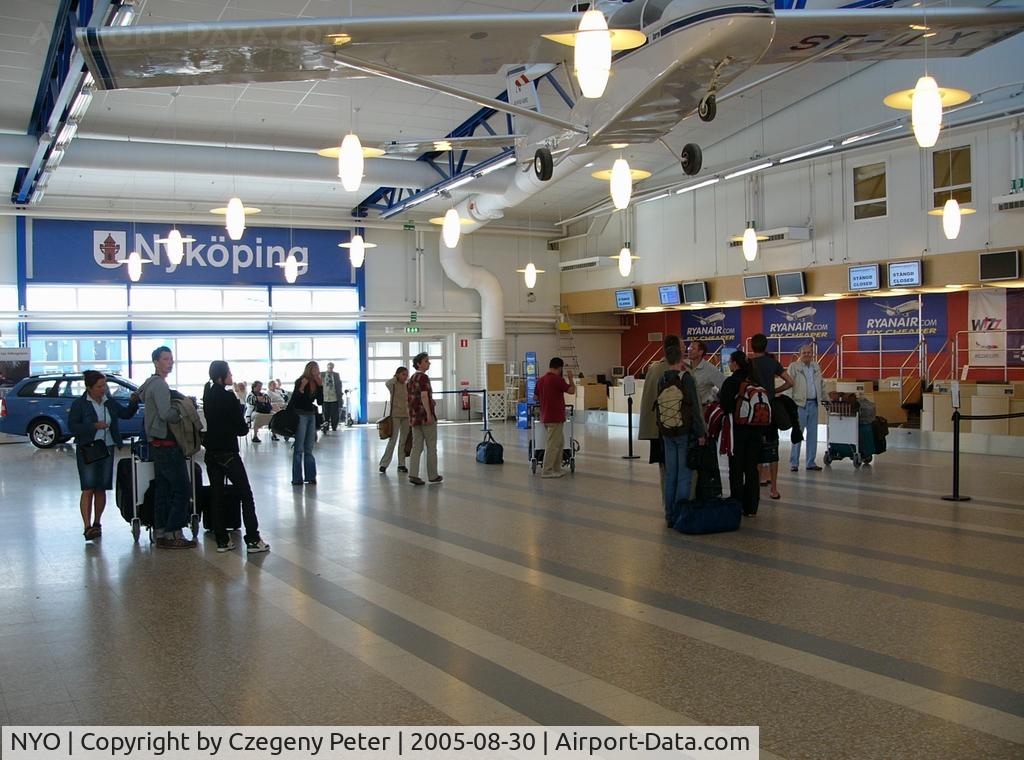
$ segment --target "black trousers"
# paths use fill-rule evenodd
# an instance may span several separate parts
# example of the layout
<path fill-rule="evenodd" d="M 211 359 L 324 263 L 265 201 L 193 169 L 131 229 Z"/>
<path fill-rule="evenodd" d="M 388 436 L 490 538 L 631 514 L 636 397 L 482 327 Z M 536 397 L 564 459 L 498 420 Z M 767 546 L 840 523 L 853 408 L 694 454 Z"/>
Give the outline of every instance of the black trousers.
<path fill-rule="evenodd" d="M 740 501 L 744 514 L 755 514 L 758 510 L 760 491 L 758 465 L 763 444 L 763 431 L 759 428 L 736 425 L 733 429 L 733 455 L 729 457 L 729 477 L 731 497 Z"/>
<path fill-rule="evenodd" d="M 332 402 L 324 402 L 324 408 L 326 423 L 330 426 L 331 430 L 337 430 L 339 419 L 339 414 L 340 404 L 337 400 Z"/>
<path fill-rule="evenodd" d="M 206 451 L 205 461 L 210 482 L 210 501 L 207 506 L 210 511 L 211 525 L 218 545 L 227 544 L 229 540 L 225 517 L 225 505 L 224 494 L 226 477 L 233 484 L 235 493 L 241 502 L 242 517 L 245 528 L 244 542 L 253 543 L 260 540 L 260 536 L 252 491 L 242 459 L 237 452 L 216 452 Z"/>

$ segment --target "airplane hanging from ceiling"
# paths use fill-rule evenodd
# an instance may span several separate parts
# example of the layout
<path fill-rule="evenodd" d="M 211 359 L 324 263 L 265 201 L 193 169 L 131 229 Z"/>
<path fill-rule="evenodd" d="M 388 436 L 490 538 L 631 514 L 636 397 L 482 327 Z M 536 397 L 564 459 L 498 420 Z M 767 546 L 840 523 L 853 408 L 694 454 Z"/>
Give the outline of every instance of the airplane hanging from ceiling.
<path fill-rule="evenodd" d="M 561 163 L 568 172 L 581 164 L 567 159 L 620 145 L 658 142 L 690 114 L 710 122 L 716 115 L 718 94 L 731 82 L 757 64 L 798 64 L 820 60 L 873 61 L 906 58 L 965 56 L 1010 37 L 1024 28 L 1024 7 L 895 8 L 871 7 L 777 10 L 763 0 L 600 0 L 595 3 L 577 3 L 569 13 L 515 13 L 250 21 L 78 29 L 75 38 L 99 89 L 309 80 L 372 75 L 431 89 L 532 120 L 535 126 L 514 141 L 521 164 L 532 165 L 539 181 L 547 181 Z M 569 117 L 562 119 L 468 92 L 436 78 L 497 73 L 514 64 L 564 64 L 572 51 L 566 46 L 589 4 L 604 12 L 610 29 L 642 32 L 642 45 L 614 53 L 609 87 L 599 99 L 578 98 Z M 677 157 L 685 174 L 698 174 L 702 163 L 700 147 L 690 142 Z M 434 141 L 426 140 L 407 147 L 412 152 Z M 402 152 L 405 147 L 394 144 L 389 152 Z"/>

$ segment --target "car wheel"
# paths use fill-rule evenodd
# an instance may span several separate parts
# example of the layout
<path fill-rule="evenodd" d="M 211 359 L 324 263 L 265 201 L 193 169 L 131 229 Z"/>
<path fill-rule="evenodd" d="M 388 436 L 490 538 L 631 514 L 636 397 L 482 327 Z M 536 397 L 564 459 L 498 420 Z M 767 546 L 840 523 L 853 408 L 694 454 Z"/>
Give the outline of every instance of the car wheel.
<path fill-rule="evenodd" d="M 46 419 L 42 419 L 34 422 L 29 429 L 29 437 L 32 443 L 37 447 L 43 449 L 51 448 L 58 443 L 59 435 L 58 429 L 56 425 L 52 420 Z"/>

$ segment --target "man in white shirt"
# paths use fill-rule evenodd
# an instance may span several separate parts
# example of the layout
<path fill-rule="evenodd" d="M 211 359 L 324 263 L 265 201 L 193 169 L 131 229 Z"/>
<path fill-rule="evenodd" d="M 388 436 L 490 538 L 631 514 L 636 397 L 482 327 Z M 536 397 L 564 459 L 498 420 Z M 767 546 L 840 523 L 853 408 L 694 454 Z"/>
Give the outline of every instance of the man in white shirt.
<path fill-rule="evenodd" d="M 326 372 L 322 373 L 324 384 L 323 390 L 324 408 L 324 431 L 326 432 L 328 425 L 333 432 L 337 430 L 339 419 L 339 409 L 342 396 L 342 386 L 339 373 L 335 372 L 333 363 L 328 363 Z"/>
<path fill-rule="evenodd" d="M 687 354 L 687 366 L 696 383 L 698 398 L 702 408 L 717 399 L 719 390 L 725 378 L 721 370 L 706 360 L 707 346 L 705 342 L 700 340 L 694 340 L 689 343 Z"/>
<path fill-rule="evenodd" d="M 817 444 L 818 416 L 818 405 L 825 395 L 823 378 L 819 364 L 814 359 L 814 346 L 808 343 L 800 347 L 799 359 L 789 366 L 788 373 L 793 380 L 792 397 L 798 409 L 798 418 L 797 423 L 802 431 L 806 442 L 806 462 L 805 469 L 809 471 L 820 471 L 821 467 L 815 464 Z M 801 443 L 792 443 L 790 462 L 791 472 L 798 472 L 801 447 Z"/>

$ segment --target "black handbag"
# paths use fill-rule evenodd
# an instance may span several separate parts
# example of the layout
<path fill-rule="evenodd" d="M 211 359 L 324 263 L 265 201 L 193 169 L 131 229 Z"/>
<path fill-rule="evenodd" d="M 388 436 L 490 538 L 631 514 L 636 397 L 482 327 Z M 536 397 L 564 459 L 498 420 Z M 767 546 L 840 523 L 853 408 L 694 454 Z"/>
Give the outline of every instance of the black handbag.
<path fill-rule="evenodd" d="M 486 431 L 484 440 L 476 446 L 476 460 L 478 463 L 491 464 L 503 464 L 503 449 L 502 445 L 496 442 L 490 431 Z"/>
<path fill-rule="evenodd" d="M 110 452 L 103 438 L 92 441 L 86 444 L 79 445 L 79 449 L 82 453 L 83 458 L 86 464 L 92 464 L 102 460 L 110 456 Z"/>

